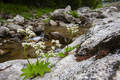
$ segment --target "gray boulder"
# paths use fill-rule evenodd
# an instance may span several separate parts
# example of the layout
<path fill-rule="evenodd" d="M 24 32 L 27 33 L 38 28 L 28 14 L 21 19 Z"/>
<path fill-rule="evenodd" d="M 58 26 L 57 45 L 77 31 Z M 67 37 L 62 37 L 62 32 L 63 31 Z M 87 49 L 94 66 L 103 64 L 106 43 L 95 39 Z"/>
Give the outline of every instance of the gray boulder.
<path fill-rule="evenodd" d="M 113 46 L 120 46 L 120 44 L 116 44 L 116 42 L 119 42 L 120 41 L 120 37 L 119 36 L 120 36 L 120 33 L 119 33 L 120 32 L 120 26 L 119 25 L 120 25 L 119 21 L 120 22 L 120 18 L 116 18 L 116 16 L 112 16 L 112 19 L 115 21 L 109 23 L 109 21 L 111 18 L 107 18 L 102 20 L 97 20 L 97 21 L 95 21 L 94 25 L 95 24 L 95 27 L 93 27 L 88 32 L 86 35 L 84 35 L 86 39 L 84 42 L 83 41 L 78 52 L 79 55 L 82 55 L 82 54 L 92 53 L 88 51 L 93 51 L 93 49 L 98 48 L 102 49 L 102 46 L 103 48 L 108 49 L 110 50 L 110 47 L 113 47 Z M 107 24 L 104 24 L 105 21 L 107 21 Z M 111 46 L 108 47 L 108 44 L 111 44 Z M 113 19 L 113 18 L 116 18 L 116 19 Z M 113 43 L 114 45 L 112 46 Z M 104 47 L 106 46 L 107 48 Z M 100 24 L 100 23 L 102 23 Z M 99 24 L 97 25 L 97 24 Z M 114 40 L 114 39 L 116 39 Z M 117 13 L 116 13 L 117 14 Z M 119 16 L 119 15 L 118 16 Z M 116 44 L 116 45 L 115 44 Z M 112 48 L 113 49 L 113 48 Z M 94 53 L 94 52 L 93 52 Z"/>
<path fill-rule="evenodd" d="M 57 26 L 57 22 L 53 21 L 55 20 L 50 20 L 50 25 L 53 26 Z"/>
<path fill-rule="evenodd" d="M 13 61 L 3 62 L 5 63 L 0 63 L 0 80 L 23 80 L 23 77 L 20 77 L 21 73 L 22 75 L 21 69 L 24 68 L 27 63 L 27 60 L 11 60 Z M 56 64 L 59 60 L 59 58 L 50 58 L 49 60 L 52 64 Z M 31 63 L 35 62 L 37 60 L 35 59 L 29 59 Z M 29 80 L 29 79 L 28 78 L 28 80 Z"/>
<path fill-rule="evenodd" d="M 38 26 L 34 27 L 33 30 L 35 33 L 42 33 L 40 32 L 44 31 L 45 27 L 46 26 L 38 24 Z"/>
<path fill-rule="evenodd" d="M 56 10 L 52 13 L 51 14 L 53 20 L 59 20 L 65 22 L 69 22 L 73 21 L 73 19 L 72 15 L 69 15 L 68 12 L 71 11 L 71 7 L 69 6 L 64 9 L 58 9 Z"/>
<path fill-rule="evenodd" d="M 19 23 L 24 23 L 24 17 L 20 16 L 21 15 L 17 15 L 12 19 L 15 21 Z"/>
<path fill-rule="evenodd" d="M 0 27 L 0 37 L 6 37 L 9 33 L 10 30 L 6 27 Z"/>
<path fill-rule="evenodd" d="M 17 31 L 19 29 L 23 29 L 23 27 L 19 25 L 12 23 L 10 23 L 7 25 L 7 29 L 8 28 L 12 31 Z"/>

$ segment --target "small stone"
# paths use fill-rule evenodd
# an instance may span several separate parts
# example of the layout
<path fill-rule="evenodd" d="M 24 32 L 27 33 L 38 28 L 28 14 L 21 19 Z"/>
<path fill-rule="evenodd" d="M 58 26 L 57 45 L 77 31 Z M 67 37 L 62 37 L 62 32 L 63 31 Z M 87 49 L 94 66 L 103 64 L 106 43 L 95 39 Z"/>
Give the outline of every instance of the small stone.
<path fill-rule="evenodd" d="M 65 8 L 65 12 L 67 12 L 71 11 L 71 6 L 69 5 Z"/>
<path fill-rule="evenodd" d="M 19 29 L 23 29 L 23 27 L 19 25 L 17 25 L 13 23 L 10 23 L 6 26 L 12 31 L 17 31 Z"/>
<path fill-rule="evenodd" d="M 16 22 L 20 23 L 24 23 L 24 17 L 23 17 L 19 15 L 15 15 L 17 16 L 13 18 Z"/>
<path fill-rule="evenodd" d="M 34 32 L 40 32 L 44 31 L 45 27 L 45 26 L 39 24 L 38 26 L 34 28 Z"/>
<path fill-rule="evenodd" d="M 8 41 L 6 40 L 2 41 L 5 43 Z"/>
<path fill-rule="evenodd" d="M 51 20 L 50 21 L 50 25 L 53 26 L 57 26 L 57 23 L 55 21 Z"/>
<path fill-rule="evenodd" d="M 7 19 L 8 22 L 13 22 L 15 20 L 13 19 Z"/>
<path fill-rule="evenodd" d="M 0 46 L 4 45 L 2 44 L 4 43 L 0 43 Z"/>
<path fill-rule="evenodd" d="M 4 52 L 1 48 L 0 51 L 0 55 L 1 55 L 5 54 L 5 50 Z"/>
<path fill-rule="evenodd" d="M 1 37 L 5 37 L 7 33 L 8 34 L 9 33 L 9 29 L 6 27 L 0 27 L 0 35 Z"/>
<path fill-rule="evenodd" d="M 66 25 L 64 22 L 59 22 L 59 26 L 64 27 L 66 27 L 67 23 Z"/>
<path fill-rule="evenodd" d="M 15 34 L 15 31 L 10 31 L 9 33 L 12 35 L 13 34 Z"/>

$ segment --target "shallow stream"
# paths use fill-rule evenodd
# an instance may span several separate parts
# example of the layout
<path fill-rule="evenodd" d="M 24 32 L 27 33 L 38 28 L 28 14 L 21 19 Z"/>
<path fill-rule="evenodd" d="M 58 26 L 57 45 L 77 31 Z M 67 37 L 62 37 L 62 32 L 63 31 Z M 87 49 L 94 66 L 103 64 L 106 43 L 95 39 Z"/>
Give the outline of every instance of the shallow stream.
<path fill-rule="evenodd" d="M 4 44 L 0 46 L 0 50 L 4 51 L 4 54 L 0 55 L 0 63 L 3 62 L 10 60 L 19 59 L 24 59 L 25 58 L 24 54 L 24 50 L 21 44 L 21 42 L 18 42 L 12 41 L 8 39 L 2 39 L 1 42 L 5 40 L 9 40 L 7 41 L 9 42 L 3 43 Z M 61 42 L 63 44 L 62 48 L 63 47 L 68 43 L 64 41 L 66 40 L 64 39 L 69 39 L 70 34 L 65 27 L 46 27 L 44 34 L 48 36 L 44 36 L 48 38 L 46 39 L 54 39 L 52 38 L 60 40 L 60 44 Z M 85 33 L 89 28 L 79 28 L 79 31 L 75 34 L 77 35 L 73 35 L 76 37 L 80 35 Z M 27 55 L 30 59 L 31 58 L 35 57 L 33 53 L 34 53 L 34 50 L 32 48 L 28 48 L 27 51 Z M 46 46 L 50 46 L 49 41 L 49 40 L 45 42 L 47 43 Z M 56 34 L 53 33 L 57 33 L 58 37 L 57 38 Z"/>

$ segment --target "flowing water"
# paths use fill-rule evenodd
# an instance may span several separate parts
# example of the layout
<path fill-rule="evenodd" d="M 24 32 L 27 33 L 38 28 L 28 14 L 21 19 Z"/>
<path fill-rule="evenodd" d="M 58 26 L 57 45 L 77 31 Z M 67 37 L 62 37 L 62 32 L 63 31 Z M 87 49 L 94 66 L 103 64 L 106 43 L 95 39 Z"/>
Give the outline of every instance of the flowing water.
<path fill-rule="evenodd" d="M 4 43 L 1 47 L 0 45 L 0 50 L 3 50 L 4 52 L 4 54 L 2 55 L 0 55 L 0 63 L 3 62 L 10 60 L 21 59 L 25 59 L 24 52 L 24 50 L 21 44 L 21 42 L 9 41 L 6 43 Z M 62 40 L 64 39 L 69 38 L 70 34 L 65 27 L 48 27 L 50 26 L 46 27 L 44 34 L 47 35 L 47 39 L 53 39 L 53 38 L 56 39 L 56 38 L 57 37 L 51 34 L 54 33 L 59 33 L 60 35 L 57 39 L 61 40 L 59 41 L 64 45 L 63 48 L 65 46 L 65 42 Z M 34 52 L 35 51 L 31 48 L 28 48 L 27 51 L 27 55 L 30 59 L 31 58 L 35 57 Z M 81 34 L 85 33 L 88 29 L 89 28 L 79 28 L 79 32 L 77 32 L 75 36 L 81 35 Z M 50 45 L 49 42 L 50 44 L 49 40 L 46 41 L 46 46 L 50 46 Z M 38 36 L 37 36 L 36 39 L 40 37 Z M 3 41 L 2 39 L 1 42 Z M 63 41 L 64 43 L 62 43 Z M 62 36 L 62 39 L 61 38 Z"/>

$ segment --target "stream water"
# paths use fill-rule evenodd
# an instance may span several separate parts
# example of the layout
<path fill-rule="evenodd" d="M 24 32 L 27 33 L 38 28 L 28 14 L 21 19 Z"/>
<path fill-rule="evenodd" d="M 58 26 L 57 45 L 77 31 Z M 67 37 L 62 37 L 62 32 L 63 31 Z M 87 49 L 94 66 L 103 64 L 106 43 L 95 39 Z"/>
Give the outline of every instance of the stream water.
<path fill-rule="evenodd" d="M 2 55 L 0 55 L 0 63 L 3 62 L 10 60 L 21 59 L 25 59 L 24 52 L 24 50 L 21 44 L 21 42 L 7 41 L 9 42 L 5 43 L 1 46 L 0 45 L 0 49 L 4 51 L 4 54 Z M 47 37 L 48 41 L 45 42 L 47 43 L 46 46 L 50 46 L 49 41 L 49 39 L 54 39 L 52 38 L 60 40 L 60 42 L 64 45 L 63 48 L 66 44 L 67 43 L 63 40 L 67 38 L 69 39 L 70 34 L 65 27 L 48 27 L 50 26 L 46 27 L 44 34 L 48 36 Z M 34 54 L 34 50 L 32 48 L 28 48 L 27 51 L 27 56 L 30 58 L 34 58 L 35 57 Z M 83 27 L 85 28 L 79 28 L 79 30 L 76 34 L 76 35 L 73 36 L 78 36 L 84 33 L 89 29 L 87 28 Z M 58 38 L 56 35 L 55 37 L 53 33 L 59 33 L 59 34 Z M 2 41 L 5 40 L 4 38 Z M 39 36 L 36 37 L 39 38 Z M 9 40 L 8 38 L 7 40 Z"/>

